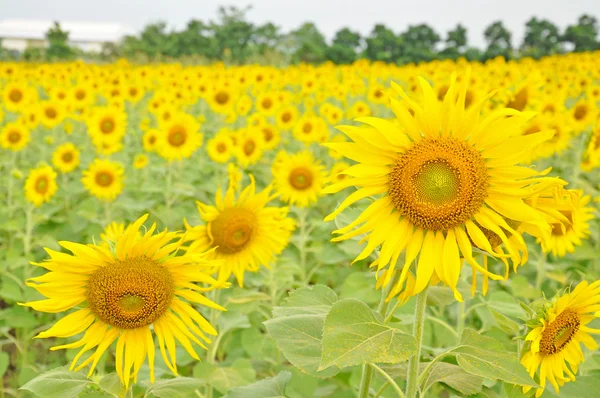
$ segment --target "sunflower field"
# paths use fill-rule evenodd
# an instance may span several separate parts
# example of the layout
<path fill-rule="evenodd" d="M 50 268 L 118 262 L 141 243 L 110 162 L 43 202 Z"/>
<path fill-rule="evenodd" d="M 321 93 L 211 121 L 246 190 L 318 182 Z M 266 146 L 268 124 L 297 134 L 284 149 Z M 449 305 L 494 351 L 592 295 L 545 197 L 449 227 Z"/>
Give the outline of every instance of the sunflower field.
<path fill-rule="evenodd" d="M 112 64 L 60 63 L 0 63 L 0 397 L 276 398 L 333 397 L 596 397 L 600 386 L 600 225 L 597 221 L 600 177 L 600 51 L 515 61 L 441 61 L 403 66 L 360 60 L 350 65 L 298 65 L 289 67 L 161 64 L 138 65 L 122 60 Z"/>

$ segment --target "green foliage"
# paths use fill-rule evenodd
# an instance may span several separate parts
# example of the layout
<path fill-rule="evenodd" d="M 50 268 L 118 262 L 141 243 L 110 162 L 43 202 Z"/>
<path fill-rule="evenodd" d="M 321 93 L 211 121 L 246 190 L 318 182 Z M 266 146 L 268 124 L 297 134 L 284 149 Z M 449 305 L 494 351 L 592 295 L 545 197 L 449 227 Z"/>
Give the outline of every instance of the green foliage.
<path fill-rule="evenodd" d="M 545 19 L 539 20 L 533 16 L 526 24 L 526 30 L 524 40 L 520 50 L 521 55 L 528 56 L 538 59 L 544 56 L 552 55 L 561 52 L 560 38 L 560 34 L 557 26 Z"/>
<path fill-rule="evenodd" d="M 47 61 L 64 61 L 73 59 L 75 53 L 74 49 L 70 47 L 68 43 L 69 33 L 62 30 L 59 23 L 55 22 L 52 28 L 50 28 L 46 34 L 46 39 L 48 42 L 48 47 L 45 53 Z"/>
<path fill-rule="evenodd" d="M 484 32 L 484 36 L 487 43 L 487 48 L 484 55 L 486 59 L 494 58 L 500 56 L 502 56 L 508 59 L 512 57 L 512 49 L 511 34 L 501 21 L 496 21 L 486 28 Z"/>
<path fill-rule="evenodd" d="M 286 398 L 285 392 L 285 388 L 292 376 L 290 372 L 280 372 L 278 375 L 272 378 L 265 379 L 250 385 L 233 389 L 222 398 Z"/>
<path fill-rule="evenodd" d="M 22 386 L 20 390 L 27 390 L 39 397 L 46 398 L 66 398 L 77 397 L 92 381 L 86 378 L 84 374 L 70 371 L 62 368 L 58 368 L 39 375 Z"/>
<path fill-rule="evenodd" d="M 595 50 L 600 48 L 600 44 L 598 41 L 598 22 L 596 18 L 590 15 L 584 14 L 578 18 L 577 24 L 568 26 L 562 38 L 563 41 L 572 45 L 574 51 L 578 52 Z"/>

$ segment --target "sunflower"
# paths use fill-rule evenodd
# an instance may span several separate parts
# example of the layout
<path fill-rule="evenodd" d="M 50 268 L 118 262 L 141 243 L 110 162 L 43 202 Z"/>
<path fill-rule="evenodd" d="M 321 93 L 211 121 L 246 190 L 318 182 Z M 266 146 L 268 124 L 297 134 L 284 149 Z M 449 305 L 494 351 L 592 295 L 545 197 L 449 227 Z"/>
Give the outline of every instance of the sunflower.
<path fill-rule="evenodd" d="M 145 151 L 150 152 L 154 152 L 157 141 L 160 134 L 160 131 L 156 129 L 148 129 L 144 134 L 142 138 L 142 143 Z"/>
<path fill-rule="evenodd" d="M 233 107 L 236 102 L 234 95 L 231 89 L 223 85 L 214 89 L 207 98 L 210 106 L 214 111 L 218 113 L 227 114 Z"/>
<path fill-rule="evenodd" d="M 324 168 L 318 160 L 308 151 L 304 151 L 293 155 L 290 155 L 285 152 L 280 152 L 277 157 L 272 167 L 275 190 L 281 194 L 281 199 L 289 204 L 301 207 L 306 207 L 317 201 L 319 195 L 322 193 L 323 185 L 327 178 Z"/>
<path fill-rule="evenodd" d="M 73 310 L 49 329 L 38 334 L 36 338 L 65 338 L 84 333 L 80 339 L 72 343 L 52 347 L 51 350 L 80 348 L 71 365 L 71 369 L 79 370 L 91 364 L 89 374 L 91 376 L 98 362 L 106 350 L 116 341 L 116 354 L 115 367 L 122 384 L 128 387 L 132 379 L 136 382 L 140 368 L 148 356 L 150 382 L 154 381 L 155 333 L 164 362 L 173 373 L 177 374 L 175 339 L 179 342 L 194 359 L 200 359 L 191 342 L 206 349 L 205 343 L 211 343 L 207 335 L 216 336 L 217 332 L 192 305 L 199 305 L 220 310 L 225 310 L 199 293 L 223 286 L 218 283 L 205 272 L 212 266 L 203 253 L 193 252 L 176 255 L 182 243 L 182 234 L 165 231 L 155 235 L 156 224 L 143 233 L 140 229 L 147 218 L 146 214 L 127 227 L 122 234 L 115 236 L 111 249 L 93 244 L 86 245 L 64 241 L 58 243 L 73 254 L 46 249 L 51 259 L 35 264 L 48 270 L 47 274 L 27 280 L 27 284 L 48 298 L 23 304 L 41 312 L 55 313 Z M 92 354 L 79 364 L 82 355 L 91 350 Z M 207 287 L 198 287 L 197 282 L 204 283 Z"/>
<path fill-rule="evenodd" d="M 277 99 L 274 93 L 264 92 L 259 94 L 256 100 L 256 107 L 257 111 L 266 116 L 270 116 L 274 114 L 277 110 L 279 106 Z"/>
<path fill-rule="evenodd" d="M 348 177 L 349 176 L 345 174 L 345 171 L 351 166 L 349 163 L 342 161 L 338 162 L 336 162 L 332 167 L 330 172 L 329 179 L 332 183 L 339 182 L 341 182 L 347 179 Z"/>
<path fill-rule="evenodd" d="M 133 167 L 137 169 L 141 169 L 145 168 L 148 164 L 149 160 L 146 154 L 138 154 L 134 159 L 133 163 Z"/>
<path fill-rule="evenodd" d="M 487 270 L 473 258 L 473 246 L 486 252 L 493 257 L 507 257 L 502 248 L 490 245 L 491 236 L 498 236 L 516 267 L 526 261 L 527 255 L 521 255 L 513 242 L 526 250 L 521 234 L 511 227 L 512 222 L 529 221 L 545 229 L 550 229 L 543 213 L 522 201 L 549 187 L 564 184 L 562 180 L 542 176 L 550 170 L 543 173 L 516 165 L 527 152 L 552 136 L 552 132 L 541 132 L 523 136 L 520 129 L 531 116 L 512 109 L 500 109 L 481 119 L 479 115 L 485 99 L 465 110 L 464 103 L 469 80 L 468 75 L 459 86 L 453 74 L 448 91 L 441 103 L 428 81 L 418 78 L 423 92 L 421 104 L 412 101 L 398 85 L 392 85 L 403 100 L 390 99 L 392 109 L 398 119 L 394 122 L 372 117 L 357 119 L 370 127 L 343 126 L 339 128 L 354 142 L 326 144 L 331 148 L 359 163 L 345 171 L 351 178 L 326 188 L 325 193 L 334 193 L 354 185 L 359 189 L 349 195 L 326 220 L 332 220 L 347 207 L 363 198 L 380 195 L 356 220 L 334 232 L 339 235 L 333 241 L 342 241 L 366 232 L 368 244 L 355 260 L 365 259 L 380 245 L 380 257 L 371 264 L 380 270 L 389 265 L 381 279 L 384 286 L 390 282 L 400 254 L 406 253 L 401 275 L 389 297 L 401 293 L 414 260 L 420 254 L 416 270 L 416 283 L 412 292 L 417 295 L 433 280 L 439 279 L 452 289 L 457 300 L 463 300 L 457 286 L 463 257 L 476 271 L 498 281 L 503 277 Z"/>
<path fill-rule="evenodd" d="M 28 201 L 36 206 L 41 206 L 44 202 L 48 202 L 55 194 L 58 188 L 56 181 L 57 173 L 49 166 L 45 165 L 31 170 L 25 182 L 25 196 Z"/>
<path fill-rule="evenodd" d="M 61 123 L 65 117 L 66 113 L 62 105 L 55 101 L 45 101 L 40 103 L 38 108 L 41 124 L 48 128 L 52 128 L 55 127 Z"/>
<path fill-rule="evenodd" d="M 230 179 L 230 184 L 224 196 L 219 188 L 215 198 L 216 206 L 211 206 L 201 202 L 197 202 L 199 212 L 206 225 L 191 227 L 186 220 L 187 237 L 191 242 L 188 248 L 189 253 L 210 251 L 207 258 L 223 260 L 218 270 L 218 281 L 226 281 L 233 272 L 239 285 L 243 286 L 245 271 L 257 272 L 261 265 L 268 266 L 287 245 L 294 227 L 293 219 L 287 218 L 288 208 L 268 207 L 267 204 L 277 196 L 271 194 L 272 186 L 268 187 L 256 194 L 255 179 L 250 175 L 250 183 L 241 193 L 236 200 L 235 193 L 235 182 Z"/>
<path fill-rule="evenodd" d="M 570 119 L 574 134 L 578 134 L 592 126 L 596 120 L 597 112 L 596 102 L 588 98 L 586 99 L 582 99 L 577 102 L 573 106 L 570 110 Z"/>
<path fill-rule="evenodd" d="M 226 163 L 230 159 L 234 147 L 232 139 L 227 131 L 222 130 L 218 133 L 212 139 L 208 141 L 206 148 L 209 158 L 215 162 L 220 163 Z"/>
<path fill-rule="evenodd" d="M 240 131 L 236 138 L 236 145 L 234 148 L 234 153 L 240 166 L 245 167 L 257 163 L 261 158 L 264 151 L 264 138 L 263 134 L 259 128 L 247 128 Z"/>
<path fill-rule="evenodd" d="M 161 124 L 161 130 L 155 148 L 158 154 L 162 157 L 170 161 L 188 158 L 202 145 L 203 135 L 199 132 L 200 126 L 194 117 L 185 113 L 177 113 L 167 121 Z"/>
<path fill-rule="evenodd" d="M 5 125 L 2 129 L 0 133 L 0 144 L 3 148 L 8 149 L 15 152 L 20 151 L 26 147 L 30 140 L 31 136 L 30 131 L 24 125 L 20 123 L 13 122 Z"/>
<path fill-rule="evenodd" d="M 121 141 L 126 132 L 127 124 L 127 115 L 123 110 L 112 107 L 96 107 L 87 122 L 88 132 L 92 138 L 96 146 L 106 143 L 113 144 Z"/>
<path fill-rule="evenodd" d="M 317 142 L 321 142 L 328 131 L 327 126 L 324 120 L 316 115 L 306 114 L 300 118 L 294 127 L 293 132 L 294 138 L 301 142 L 308 143 Z"/>
<path fill-rule="evenodd" d="M 520 361 L 534 378 L 539 368 L 539 384 L 541 388 L 536 389 L 536 398 L 542 394 L 548 381 L 558 393 L 566 382 L 575 381 L 579 365 L 584 361 L 584 356 L 581 346 L 581 342 L 590 350 L 598 350 L 598 345 L 591 334 L 600 334 L 600 329 L 594 329 L 586 325 L 596 318 L 600 318 L 600 280 L 590 284 L 585 281 L 579 283 L 573 290 L 558 297 L 543 313 L 535 322 L 535 326 L 527 335 L 525 339 L 530 345 Z M 527 393 L 532 387 L 524 387 L 522 392 Z"/>
<path fill-rule="evenodd" d="M 282 130 L 290 130 L 296 123 L 298 119 L 299 115 L 297 108 L 293 105 L 287 105 L 280 109 L 276 116 L 276 122 L 278 127 Z"/>
<path fill-rule="evenodd" d="M 281 140 L 281 136 L 279 130 L 274 126 L 270 124 L 266 123 L 258 128 L 261 132 L 262 130 L 263 138 L 264 149 L 268 150 L 276 148 L 280 144 Z"/>
<path fill-rule="evenodd" d="M 123 190 L 123 169 L 120 164 L 107 160 L 95 159 L 93 163 L 83 173 L 82 183 L 87 190 L 93 195 L 99 199 L 109 202 L 114 200 Z"/>
<path fill-rule="evenodd" d="M 57 147 L 52 156 L 52 163 L 57 169 L 63 173 L 68 173 L 76 169 L 80 162 L 80 152 L 72 143 L 68 142 Z"/>
<path fill-rule="evenodd" d="M 16 81 L 5 85 L 2 94 L 2 104 L 7 111 L 14 112 L 20 112 L 25 109 L 28 105 L 37 102 L 37 91 L 28 86 L 24 81 Z"/>
<path fill-rule="evenodd" d="M 251 98 L 247 95 L 242 95 L 237 102 L 235 108 L 237 115 L 244 116 L 248 114 L 252 108 L 253 103 Z"/>
<path fill-rule="evenodd" d="M 110 245 L 111 244 L 114 246 L 117 242 L 119 238 L 124 234 L 126 226 L 125 223 L 113 221 L 104 229 L 103 233 L 100 234 L 100 238 L 106 243 Z"/>

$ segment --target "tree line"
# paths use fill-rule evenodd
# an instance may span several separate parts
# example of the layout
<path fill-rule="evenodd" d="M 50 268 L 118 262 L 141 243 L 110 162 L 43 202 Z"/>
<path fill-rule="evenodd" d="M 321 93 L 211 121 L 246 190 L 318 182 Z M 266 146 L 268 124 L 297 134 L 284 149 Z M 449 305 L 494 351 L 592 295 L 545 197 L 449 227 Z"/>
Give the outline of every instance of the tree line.
<path fill-rule="evenodd" d="M 443 36 L 427 24 L 409 25 L 404 32 L 397 32 L 383 24 L 376 24 L 366 37 L 348 27 L 338 30 L 330 43 L 313 23 L 308 22 L 289 32 L 282 32 L 280 27 L 272 23 L 257 25 L 248 20 L 247 13 L 251 8 L 220 7 L 215 20 L 206 21 L 191 19 L 183 30 L 170 30 L 165 22 L 149 23 L 139 34 L 125 37 L 119 44 L 104 44 L 101 54 L 84 54 L 68 46 L 68 33 L 61 30 L 58 23 L 47 33 L 48 48 L 44 49 L 27 49 L 21 56 L 26 59 L 38 60 L 52 60 L 71 59 L 78 56 L 86 56 L 103 60 L 111 60 L 122 57 L 145 62 L 188 59 L 198 61 L 222 61 L 232 64 L 255 62 L 281 64 L 303 62 L 317 64 L 329 61 L 339 64 L 349 64 L 360 58 L 399 64 L 416 63 L 442 59 L 456 59 L 462 57 L 472 61 L 483 61 L 500 56 L 510 59 L 525 57 L 539 58 L 559 53 L 591 51 L 600 49 L 598 34 L 598 20 L 590 15 L 581 15 L 576 22 L 562 31 L 551 21 L 534 17 L 526 22 L 524 39 L 520 45 L 514 43 L 512 34 L 500 20 L 492 23 L 484 30 L 485 48 L 478 48 L 468 45 L 467 28 L 459 24 Z"/>

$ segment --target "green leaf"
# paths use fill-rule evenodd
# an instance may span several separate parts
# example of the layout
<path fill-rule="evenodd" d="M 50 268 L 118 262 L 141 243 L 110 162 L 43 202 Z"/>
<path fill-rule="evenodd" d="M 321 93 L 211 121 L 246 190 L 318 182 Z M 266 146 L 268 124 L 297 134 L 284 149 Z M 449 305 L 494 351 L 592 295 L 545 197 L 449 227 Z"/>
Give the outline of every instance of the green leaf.
<path fill-rule="evenodd" d="M 123 387 L 117 374 L 115 373 L 111 373 L 106 375 L 100 380 L 98 384 L 101 389 L 106 392 L 114 395 L 118 395 L 123 392 Z"/>
<path fill-rule="evenodd" d="M 282 371 L 276 377 L 265 379 L 250 385 L 243 387 L 234 388 L 222 398 L 287 398 L 284 394 L 285 388 L 291 377 L 291 372 Z"/>
<path fill-rule="evenodd" d="M 85 377 L 85 375 L 81 373 L 69 371 L 63 368 L 58 368 L 42 374 L 34 378 L 22 386 L 20 390 L 27 390 L 40 397 L 47 398 L 64 398 L 77 397 L 85 388 L 89 384 L 94 383 Z"/>
<path fill-rule="evenodd" d="M 596 375 L 592 376 L 578 376 L 575 382 L 566 383 L 560 390 L 560 393 L 552 394 L 547 388 L 542 397 L 578 398 L 589 398 L 598 396 L 598 392 L 600 388 L 600 378 Z"/>
<path fill-rule="evenodd" d="M 278 347 L 290 363 L 302 371 L 312 376 L 324 378 L 334 376 L 339 370 L 333 367 L 324 371 L 318 371 L 321 360 L 321 342 L 325 318 L 331 307 L 337 300 L 336 294 L 330 289 L 322 284 L 317 286 L 302 288 L 291 292 L 289 297 L 285 299 L 281 307 L 277 307 L 273 309 L 274 318 L 264 323 L 270 336 L 274 338 Z"/>
<path fill-rule="evenodd" d="M 0 380 L 8 368 L 10 359 L 8 354 L 9 353 L 0 351 Z"/>
<path fill-rule="evenodd" d="M 520 328 L 519 324 L 508 317 L 497 311 L 491 308 L 488 308 L 494 319 L 500 328 L 505 332 L 514 335 L 518 334 Z"/>
<path fill-rule="evenodd" d="M 479 393 L 482 389 L 483 378 L 466 372 L 458 366 L 456 365 L 444 362 L 438 362 L 433 364 L 430 371 L 428 372 L 428 376 L 424 381 L 421 387 L 422 391 L 427 391 L 435 382 L 443 383 L 464 395 L 471 395 Z"/>
<path fill-rule="evenodd" d="M 34 315 L 23 307 L 18 306 L 14 306 L 0 311 L 0 320 L 5 320 L 6 324 L 11 327 L 16 328 L 31 328 L 37 325 L 37 321 Z"/>
<path fill-rule="evenodd" d="M 363 302 L 353 299 L 345 299 L 334 304 L 325 320 L 322 344 L 322 355 L 320 369 L 325 369 L 333 365 L 341 368 L 356 365 L 368 363 L 398 363 L 406 360 L 416 353 L 416 343 L 413 337 L 404 333 L 399 330 L 383 324 L 381 316 L 373 311 Z"/>
<path fill-rule="evenodd" d="M 504 346 L 496 339 L 480 335 L 472 329 L 465 329 L 461 337 L 461 345 L 454 349 L 452 353 L 456 355 L 458 365 L 467 372 L 479 376 L 493 380 L 499 379 L 508 383 L 536 387 L 538 386 L 531 378 L 525 369 L 517 359 L 517 354 L 508 352 Z"/>
<path fill-rule="evenodd" d="M 146 393 L 146 397 L 169 398 L 182 398 L 195 396 L 195 390 L 201 389 L 204 385 L 204 381 L 198 379 L 186 377 L 178 377 L 173 379 L 158 380 L 153 384 L 151 384 Z"/>
<path fill-rule="evenodd" d="M 195 366 L 193 371 L 194 377 L 205 380 L 209 383 L 222 394 L 223 394 L 235 387 L 248 385 L 256 380 L 256 374 L 249 360 L 245 359 L 238 359 L 233 363 L 231 367 L 221 367 L 205 362 L 200 362 Z"/>

